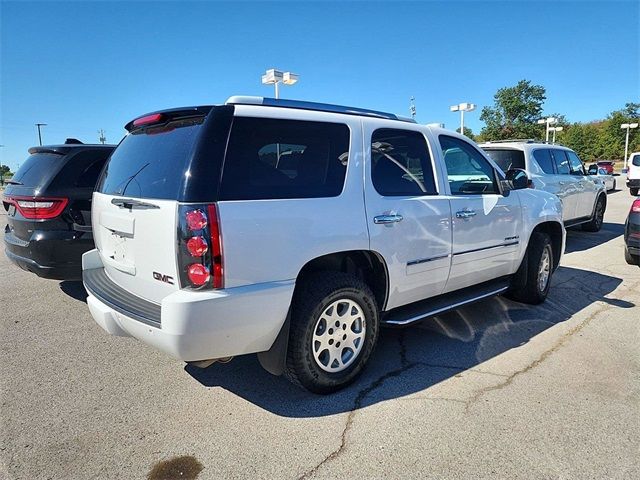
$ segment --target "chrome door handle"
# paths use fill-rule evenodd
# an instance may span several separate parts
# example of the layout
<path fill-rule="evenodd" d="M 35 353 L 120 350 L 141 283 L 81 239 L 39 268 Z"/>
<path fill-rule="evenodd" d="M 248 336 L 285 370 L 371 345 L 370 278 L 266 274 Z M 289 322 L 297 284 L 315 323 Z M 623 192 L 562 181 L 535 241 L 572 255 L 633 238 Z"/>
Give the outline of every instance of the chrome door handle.
<path fill-rule="evenodd" d="M 399 222 L 403 220 L 403 216 L 398 214 L 394 214 L 396 215 L 382 215 L 374 217 L 374 223 L 377 224 L 390 224 Z"/>
<path fill-rule="evenodd" d="M 460 218 L 464 219 L 472 217 L 477 215 L 475 211 L 471 210 L 462 210 L 464 211 L 460 211 L 456 212 L 456 218 Z"/>
<path fill-rule="evenodd" d="M 564 185 L 568 182 L 560 181 L 559 181 L 558 184 L 560 185 Z"/>

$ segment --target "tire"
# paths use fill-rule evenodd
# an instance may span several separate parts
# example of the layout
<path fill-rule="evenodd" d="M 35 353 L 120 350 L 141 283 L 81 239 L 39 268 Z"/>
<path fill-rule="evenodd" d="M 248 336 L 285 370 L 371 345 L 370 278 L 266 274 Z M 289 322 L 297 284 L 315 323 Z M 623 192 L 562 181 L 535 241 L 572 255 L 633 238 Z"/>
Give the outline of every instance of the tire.
<path fill-rule="evenodd" d="M 554 262 L 553 249 L 549 235 L 541 232 L 534 232 L 531 236 L 525 257 L 521 268 L 526 267 L 526 272 L 523 284 L 517 288 L 513 288 L 507 295 L 510 298 L 523 303 L 535 305 L 544 302 L 548 294 L 550 286 L 552 274 L 554 270 Z M 546 272 L 546 280 L 543 281 L 542 275 Z"/>
<path fill-rule="evenodd" d="M 606 209 L 606 203 L 604 195 L 599 195 L 595 206 L 594 213 L 590 221 L 586 223 L 582 224 L 582 230 L 590 232 L 598 232 L 602 228 L 605 209 Z"/>
<path fill-rule="evenodd" d="M 325 394 L 335 392 L 353 382 L 362 371 L 376 345 L 379 331 L 379 311 L 372 291 L 363 281 L 352 275 L 338 272 L 321 272 L 308 276 L 296 291 L 292 307 L 291 327 L 287 355 L 285 374 L 292 382 L 314 393 Z M 349 342 L 349 346 L 345 346 L 345 342 Z"/>
<path fill-rule="evenodd" d="M 613 184 L 612 191 L 616 191 L 617 184 L 615 179 L 614 178 Z"/>
<path fill-rule="evenodd" d="M 638 196 L 638 193 L 639 189 L 637 188 L 630 188 L 630 194 L 633 196 Z"/>
<path fill-rule="evenodd" d="M 629 249 L 625 248 L 625 261 L 630 265 L 635 265 L 640 266 L 640 256 L 631 254 L 628 250 Z"/>

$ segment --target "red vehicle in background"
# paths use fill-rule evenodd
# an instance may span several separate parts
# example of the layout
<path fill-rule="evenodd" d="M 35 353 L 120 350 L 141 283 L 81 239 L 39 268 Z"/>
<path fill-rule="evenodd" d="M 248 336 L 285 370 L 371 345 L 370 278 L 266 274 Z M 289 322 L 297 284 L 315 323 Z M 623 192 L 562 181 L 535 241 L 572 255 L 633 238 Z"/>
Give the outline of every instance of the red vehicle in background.
<path fill-rule="evenodd" d="M 615 162 L 611 161 L 601 160 L 596 163 L 598 167 L 598 168 L 602 168 L 606 170 L 607 174 L 612 175 L 614 174 L 614 166 Z"/>

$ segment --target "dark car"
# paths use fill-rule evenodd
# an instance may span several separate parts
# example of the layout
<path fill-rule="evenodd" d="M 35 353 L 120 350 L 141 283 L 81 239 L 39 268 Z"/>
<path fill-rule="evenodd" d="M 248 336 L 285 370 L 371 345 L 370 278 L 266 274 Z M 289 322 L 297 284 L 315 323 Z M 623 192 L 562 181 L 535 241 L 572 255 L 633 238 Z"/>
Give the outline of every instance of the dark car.
<path fill-rule="evenodd" d="M 633 202 L 625 226 L 624 236 L 625 244 L 625 258 L 628 264 L 640 266 L 640 197 Z"/>
<path fill-rule="evenodd" d="M 597 164 L 598 168 L 602 168 L 606 170 L 607 174 L 612 175 L 614 174 L 614 168 L 615 162 L 613 161 L 608 161 L 600 160 L 602 161 L 597 161 L 596 166 Z"/>
<path fill-rule="evenodd" d="M 32 272 L 41 277 L 62 280 L 81 279 L 81 255 L 94 247 L 91 225 L 91 197 L 99 175 L 107 159 L 116 146 L 110 145 L 86 145 L 70 138 L 64 145 L 34 147 L 29 149 L 30 156 L 24 161 L 12 179 L 8 181 L 2 200 L 8 219 L 4 234 L 5 252 L 10 260 L 25 270 Z"/>

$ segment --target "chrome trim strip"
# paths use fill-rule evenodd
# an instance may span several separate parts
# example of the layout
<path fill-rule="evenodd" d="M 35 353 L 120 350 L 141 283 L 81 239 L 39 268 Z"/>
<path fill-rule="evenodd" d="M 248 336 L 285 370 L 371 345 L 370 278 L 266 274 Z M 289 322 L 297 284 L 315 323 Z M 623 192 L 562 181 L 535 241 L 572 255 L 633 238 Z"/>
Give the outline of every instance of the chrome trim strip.
<path fill-rule="evenodd" d="M 512 242 L 507 242 L 502 244 L 486 247 L 459 252 L 453 253 L 454 257 L 456 255 L 460 255 L 470 253 L 478 252 L 480 251 L 492 249 L 504 247 L 511 246 L 519 244 L 519 241 L 514 241 Z"/>
<path fill-rule="evenodd" d="M 441 255 L 433 257 L 421 259 L 418 259 L 407 262 L 407 266 L 410 266 L 425 263 L 442 259 L 451 257 L 450 256 L 450 254 L 444 254 L 446 255 Z"/>
<path fill-rule="evenodd" d="M 432 311 L 428 311 L 424 313 L 405 320 L 399 321 L 389 320 L 391 321 L 383 321 L 382 324 L 397 325 L 406 325 L 444 312 L 452 310 L 467 304 L 497 295 L 509 289 L 509 286 L 505 286 L 482 295 L 446 306 Z"/>

